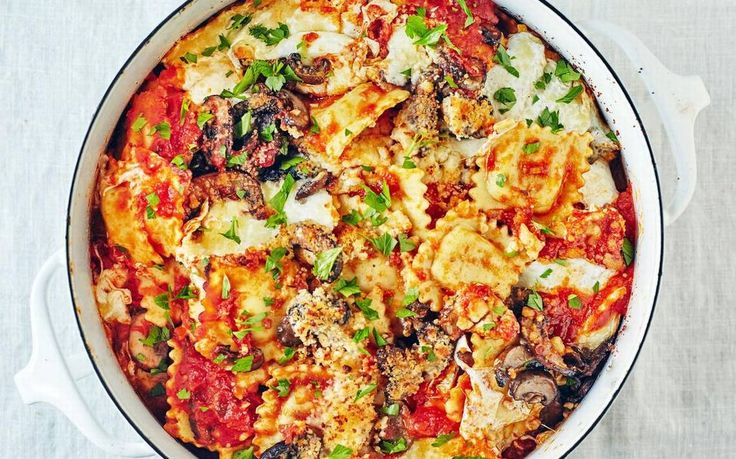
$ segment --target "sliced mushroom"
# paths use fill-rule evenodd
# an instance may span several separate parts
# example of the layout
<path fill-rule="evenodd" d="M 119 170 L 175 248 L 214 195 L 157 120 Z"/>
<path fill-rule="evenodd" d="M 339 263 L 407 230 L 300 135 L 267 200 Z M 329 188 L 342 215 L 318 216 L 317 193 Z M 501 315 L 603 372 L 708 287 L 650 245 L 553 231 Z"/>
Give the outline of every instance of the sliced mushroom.
<path fill-rule="evenodd" d="M 283 441 L 280 441 L 262 452 L 260 458 L 261 459 L 298 459 L 298 451 L 295 445 L 291 444 L 287 444 Z"/>
<path fill-rule="evenodd" d="M 302 223 L 293 225 L 288 228 L 291 243 L 295 250 L 295 256 L 302 262 L 313 266 L 316 261 L 316 257 L 320 253 L 337 247 L 337 242 L 335 237 L 328 229 L 321 225 L 313 223 Z M 334 263 L 331 271 L 326 281 L 331 282 L 338 278 L 342 270 L 343 262 L 343 256 L 341 252 Z"/>
<path fill-rule="evenodd" d="M 149 323 L 145 318 L 143 312 L 134 317 L 131 323 L 128 342 L 129 352 L 133 359 L 132 360 L 140 367 L 144 369 L 149 370 L 159 367 L 162 361 L 167 358 L 169 348 L 166 342 L 162 341 L 151 345 L 143 344 L 147 337 L 146 331 L 155 325 Z"/>
<path fill-rule="evenodd" d="M 559 392 L 555 380 L 549 373 L 539 370 L 528 370 L 519 373 L 515 379 L 510 382 L 509 389 L 509 393 L 514 399 L 523 401 L 529 403 L 540 403 L 546 406 L 558 398 Z"/>
<path fill-rule="evenodd" d="M 284 62 L 291 67 L 295 74 L 301 79 L 303 84 L 312 85 L 320 84 L 325 82 L 331 69 L 331 62 L 325 58 L 315 58 L 310 66 L 303 63 L 302 62 L 300 53 L 293 53 L 283 60 Z"/>
<path fill-rule="evenodd" d="M 501 457 L 505 459 L 522 459 L 529 455 L 537 446 L 535 439 L 529 436 L 525 436 L 515 440 L 502 452 Z"/>
<path fill-rule="evenodd" d="M 316 176 L 308 178 L 303 182 L 297 190 L 295 196 L 298 201 L 306 198 L 325 188 L 331 178 L 331 174 L 325 170 L 318 172 Z"/>
<path fill-rule="evenodd" d="M 532 290 L 524 287 L 512 287 L 511 293 L 504 303 L 508 309 L 512 310 L 517 318 L 520 317 L 522 308 L 526 305 L 529 296 Z"/>
<path fill-rule="evenodd" d="M 290 347 L 294 347 L 302 345 L 301 341 L 296 335 L 288 319 L 288 317 L 284 317 L 279 323 L 276 330 L 276 336 L 280 343 L 285 346 Z"/>
<path fill-rule="evenodd" d="M 260 185 L 254 178 L 247 174 L 234 171 L 223 171 L 223 172 L 208 174 L 192 179 L 184 204 L 186 210 L 189 215 L 200 208 L 205 201 L 237 200 L 241 200 L 247 204 L 247 211 L 252 213 L 259 219 L 267 218 L 268 214 Z"/>
<path fill-rule="evenodd" d="M 547 430 L 554 428 L 563 418 L 563 408 L 561 403 L 557 400 L 550 403 L 543 408 L 540 412 L 539 417 L 541 423 L 544 429 Z"/>
<path fill-rule="evenodd" d="M 544 367 L 558 372 L 566 376 L 573 376 L 579 372 L 578 368 L 572 367 L 567 363 L 563 356 L 556 351 L 549 336 L 546 317 L 541 312 L 526 312 L 529 311 L 534 311 L 529 308 L 525 308 L 522 316 L 521 325 L 522 343 L 526 345 L 528 349 Z"/>
<path fill-rule="evenodd" d="M 283 103 L 283 107 L 280 113 L 281 115 L 282 126 L 287 127 L 293 127 L 299 130 L 303 131 L 307 129 L 311 126 L 311 120 L 308 108 L 301 99 L 292 92 L 283 88 L 278 94 Z"/>
<path fill-rule="evenodd" d="M 508 382 L 510 378 L 508 372 L 509 369 L 515 369 L 523 367 L 528 362 L 534 358 L 523 345 L 517 345 L 508 350 L 501 360 L 497 362 L 495 374 L 497 383 L 503 388 Z"/>
<path fill-rule="evenodd" d="M 225 98 L 215 95 L 211 95 L 205 100 L 202 106 L 202 112 L 207 112 L 214 116 L 204 123 L 202 130 L 203 132 L 203 141 L 201 147 L 211 164 L 221 170 L 224 168 L 226 158 L 231 154 L 233 141 L 232 137 L 233 129 L 233 119 L 230 110 L 230 104 Z"/>

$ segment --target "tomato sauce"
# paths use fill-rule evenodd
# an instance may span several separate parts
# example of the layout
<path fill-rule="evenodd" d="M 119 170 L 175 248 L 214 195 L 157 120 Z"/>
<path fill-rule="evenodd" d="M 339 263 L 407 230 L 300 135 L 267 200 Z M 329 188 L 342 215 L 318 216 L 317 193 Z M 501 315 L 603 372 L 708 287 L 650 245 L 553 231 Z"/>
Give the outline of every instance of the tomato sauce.
<path fill-rule="evenodd" d="M 466 0 L 466 4 L 473 14 L 474 22 L 465 28 L 467 16 L 456 1 L 436 0 L 409 0 L 407 4 L 410 13 L 415 14 L 418 7 L 426 8 L 426 15 L 432 24 L 427 24 L 430 28 L 439 23 L 447 23 L 447 35 L 454 46 L 460 49 L 459 55 L 456 51 L 451 51 L 471 76 L 479 76 L 483 74 L 488 66 L 492 65 L 493 58 L 495 54 L 495 47 L 489 45 L 483 41 L 482 30 L 494 29 L 498 22 L 498 18 L 496 14 L 496 6 L 492 1 L 476 0 Z"/>
<path fill-rule="evenodd" d="M 173 405 L 188 414 L 192 429 L 198 442 L 205 446 L 226 445 L 233 447 L 244 445 L 248 437 L 253 434 L 253 424 L 256 418 L 255 409 L 262 402 L 259 393 L 250 393 L 242 400 L 235 397 L 235 378 L 233 373 L 210 361 L 198 353 L 178 329 L 174 338 L 182 351 L 182 357 L 177 369 L 176 375 L 167 389 L 167 394 Z M 170 419 L 164 427 L 169 431 L 177 431 L 175 426 Z"/>
<path fill-rule="evenodd" d="M 626 237 L 630 239 L 633 242 L 636 238 L 638 233 L 638 229 L 635 210 L 633 200 L 631 184 L 629 183 L 626 190 L 623 192 L 619 193 L 617 200 L 613 204 L 614 206 L 624 218 L 626 225 Z"/>
<path fill-rule="evenodd" d="M 448 418 L 446 413 L 444 407 L 448 394 L 442 393 L 430 383 L 425 382 L 420 387 L 416 394 L 409 401 L 409 405 L 413 408 L 410 413 L 404 417 L 404 423 L 410 437 L 415 439 L 420 438 L 435 437 L 439 435 L 458 431 L 459 427 L 459 423 L 453 421 Z M 442 380 L 442 375 L 435 380 Z"/>

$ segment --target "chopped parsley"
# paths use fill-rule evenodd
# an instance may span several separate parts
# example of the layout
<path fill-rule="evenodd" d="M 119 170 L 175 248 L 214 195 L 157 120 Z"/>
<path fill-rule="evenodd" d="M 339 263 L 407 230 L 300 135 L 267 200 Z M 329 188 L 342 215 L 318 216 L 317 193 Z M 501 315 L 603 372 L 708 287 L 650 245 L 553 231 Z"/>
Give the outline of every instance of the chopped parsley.
<path fill-rule="evenodd" d="M 516 68 L 511 65 L 511 61 L 513 58 L 508 55 L 506 50 L 503 45 L 499 45 L 497 49 L 496 53 L 494 57 L 494 62 L 499 64 L 509 73 L 514 76 L 518 78 L 519 76 L 519 72 Z"/>
<path fill-rule="evenodd" d="M 340 444 L 337 444 L 331 452 L 328 457 L 328 459 L 347 459 L 351 457 L 353 452 L 353 450 Z"/>
<path fill-rule="evenodd" d="M 185 63 L 196 63 L 198 59 L 196 54 L 190 53 L 192 52 L 188 52 L 182 56 L 181 55 L 180 60 Z"/>
<path fill-rule="evenodd" d="M 168 293 L 163 293 L 154 297 L 154 303 L 159 307 L 165 310 L 169 310 L 169 293 L 167 292 Z"/>
<path fill-rule="evenodd" d="M 614 142 L 619 143 L 619 140 L 617 136 L 613 131 L 609 131 L 605 136 Z"/>
<path fill-rule="evenodd" d="M 239 121 L 235 124 L 234 131 L 236 138 L 241 138 L 253 131 L 252 130 L 252 112 L 248 109 L 241 117 Z"/>
<path fill-rule="evenodd" d="M 565 95 L 557 100 L 557 102 L 569 104 L 579 96 L 583 91 L 583 85 L 578 85 L 572 87 Z"/>
<path fill-rule="evenodd" d="M 339 255 L 341 254 L 342 248 L 338 246 L 334 248 L 323 251 L 317 254 L 312 273 L 320 280 L 327 280 L 330 276 L 334 265 Z"/>
<path fill-rule="evenodd" d="M 501 188 L 503 188 L 505 185 L 507 181 L 507 179 L 505 174 L 497 174 L 496 177 L 496 185 Z"/>
<path fill-rule="evenodd" d="M 356 401 L 365 396 L 371 393 L 376 390 L 378 384 L 372 383 L 362 388 L 357 392 L 354 400 Z"/>
<path fill-rule="evenodd" d="M 380 194 L 375 192 L 370 188 L 364 185 L 365 195 L 365 203 L 378 212 L 383 212 L 391 206 L 391 197 L 389 188 L 386 182 L 383 180 Z"/>
<path fill-rule="evenodd" d="M 190 101 L 188 98 L 184 97 L 182 100 L 180 108 L 180 112 L 179 125 L 183 125 L 187 114 L 189 110 L 189 107 Z"/>
<path fill-rule="evenodd" d="M 214 118 L 213 114 L 209 112 L 200 112 L 197 117 L 196 123 L 200 130 L 202 130 L 204 126 L 210 119 Z"/>
<path fill-rule="evenodd" d="M 388 454 L 393 454 L 404 451 L 409 447 L 405 438 L 402 437 L 394 441 L 384 440 L 380 442 L 380 448 L 383 453 Z"/>
<path fill-rule="evenodd" d="M 177 397 L 181 400 L 187 400 L 191 398 L 191 394 L 187 389 L 183 388 L 176 393 Z"/>
<path fill-rule="evenodd" d="M 241 450 L 238 451 L 233 454 L 233 459 L 253 459 L 255 458 L 254 451 L 254 447 L 251 446 L 251 447 Z"/>
<path fill-rule="evenodd" d="M 509 87 L 505 87 L 497 90 L 494 94 L 494 99 L 500 103 L 504 105 L 504 107 L 499 109 L 499 113 L 505 113 L 513 107 L 517 101 L 516 95 L 514 89 Z"/>
<path fill-rule="evenodd" d="M 570 308 L 578 310 L 582 308 L 582 302 L 580 298 L 575 294 L 569 294 L 567 300 L 568 300 L 568 304 Z"/>
<path fill-rule="evenodd" d="M 213 359 L 213 363 L 218 364 L 219 364 L 226 360 L 227 356 L 228 355 L 223 354 L 219 354 Z"/>
<path fill-rule="evenodd" d="M 397 403 L 393 403 L 389 405 L 382 408 L 383 413 L 389 416 L 396 416 L 399 414 L 400 410 L 400 405 Z"/>
<path fill-rule="evenodd" d="M 427 361 L 432 362 L 436 361 L 437 357 L 433 349 L 429 346 L 421 346 L 420 351 L 421 349 L 421 352 L 427 355 Z"/>
<path fill-rule="evenodd" d="M 482 325 L 482 329 L 485 331 L 489 331 L 495 328 L 496 327 L 496 323 L 494 322 L 487 322 Z"/>
<path fill-rule="evenodd" d="M 525 144 L 522 148 L 523 153 L 528 154 L 532 154 L 539 150 L 540 146 L 540 142 L 538 140 L 537 142 L 529 143 Z"/>
<path fill-rule="evenodd" d="M 378 312 L 374 309 L 370 307 L 372 303 L 371 299 L 365 298 L 367 299 L 356 299 L 355 303 L 361 311 L 365 318 L 369 321 L 378 320 L 379 316 Z"/>
<path fill-rule="evenodd" d="M 183 287 L 182 288 L 176 296 L 176 299 L 183 299 L 187 300 L 196 298 L 196 296 L 193 292 L 190 286 L 191 285 L 187 285 Z"/>
<path fill-rule="evenodd" d="M 527 306 L 535 310 L 539 311 L 543 311 L 543 300 L 537 291 L 532 291 L 529 295 L 527 302 Z"/>
<path fill-rule="evenodd" d="M 169 140 L 171 135 L 170 125 L 167 121 L 162 121 L 154 126 L 151 134 L 158 133 L 159 137 L 165 140 Z"/>
<path fill-rule="evenodd" d="M 535 222 L 533 222 L 534 226 L 543 234 L 552 236 L 556 234 L 548 227 L 542 224 Z"/>
<path fill-rule="evenodd" d="M 273 141 L 273 135 L 276 131 L 276 127 L 275 123 L 270 123 L 262 128 L 262 129 L 259 133 L 259 137 L 263 140 L 267 142 L 269 142 Z"/>
<path fill-rule="evenodd" d="M 231 17 L 231 24 L 227 28 L 227 30 L 237 30 L 246 25 L 250 22 L 252 18 L 250 15 L 245 15 L 237 14 Z"/>
<path fill-rule="evenodd" d="M 160 202 L 160 199 L 156 193 L 152 192 L 145 196 L 147 202 L 146 211 L 147 219 L 154 219 L 156 216 L 156 211 L 157 207 Z"/>
<path fill-rule="evenodd" d="M 379 333 L 375 327 L 372 330 L 372 335 L 374 339 L 376 346 L 381 347 L 386 346 L 387 342 L 383 336 Z"/>
<path fill-rule="evenodd" d="M 536 82 L 535 83 L 535 88 L 540 90 L 544 90 L 551 81 L 552 79 L 552 74 L 550 73 L 545 72 L 540 79 Z"/>
<path fill-rule="evenodd" d="M 355 343 L 358 343 L 364 340 L 369 337 L 370 333 L 369 327 L 365 327 L 355 332 L 355 333 L 352 339 Z"/>
<path fill-rule="evenodd" d="M 232 217 L 229 229 L 225 233 L 218 233 L 227 239 L 234 241 L 235 243 L 240 244 L 241 240 L 238 233 L 238 229 L 239 225 L 236 217 Z"/>
<path fill-rule="evenodd" d="M 280 189 L 269 201 L 270 206 L 276 211 L 276 214 L 269 217 L 266 222 L 266 227 L 271 228 L 275 228 L 286 222 L 286 216 L 284 212 L 284 207 L 288 197 L 295 184 L 295 179 L 291 174 L 287 174 L 285 177 Z"/>
<path fill-rule="evenodd" d="M 580 80 L 581 74 L 575 71 L 571 65 L 565 60 L 560 60 L 556 62 L 556 67 L 554 73 L 563 83 L 568 83 Z"/>
<path fill-rule="evenodd" d="M 279 397 L 283 398 L 289 395 L 291 385 L 288 379 L 283 379 L 277 380 L 277 385 L 270 387 L 277 392 Z"/>
<path fill-rule="evenodd" d="M 547 268 L 540 276 L 540 278 L 544 278 L 544 279 L 548 278 L 551 273 L 552 275 L 553 270 L 551 268 Z"/>
<path fill-rule="evenodd" d="M 181 170 L 185 170 L 188 168 L 183 156 L 182 155 L 178 155 L 171 159 L 171 164 L 177 167 Z"/>
<path fill-rule="evenodd" d="M 405 31 L 408 37 L 414 40 L 413 44 L 433 47 L 440 43 L 438 42 L 446 36 L 447 24 L 441 23 L 430 29 L 426 26 L 425 19 L 422 15 L 412 15 L 407 18 Z"/>
<path fill-rule="evenodd" d="M 288 26 L 282 22 L 276 28 L 269 28 L 259 24 L 250 27 L 249 30 L 250 35 L 262 41 L 269 46 L 274 46 L 284 39 L 289 37 L 290 33 Z"/>
<path fill-rule="evenodd" d="M 279 276 L 283 270 L 283 266 L 281 260 L 287 253 L 287 249 L 283 247 L 277 247 L 272 249 L 269 254 L 266 258 L 265 269 L 266 272 L 270 272 L 275 281 Z"/>
<path fill-rule="evenodd" d="M 561 131 L 564 127 L 559 121 L 559 111 L 550 111 L 548 107 L 545 107 L 544 109 L 537 119 L 537 123 L 542 127 L 550 127 L 552 133 L 557 133 Z"/>
<path fill-rule="evenodd" d="M 230 289 L 231 287 L 229 279 L 227 275 L 223 275 L 222 282 L 221 294 L 221 298 L 224 300 L 228 299 L 230 296 Z"/>
<path fill-rule="evenodd" d="M 136 133 L 141 131 L 143 127 L 147 124 L 147 120 L 144 117 L 142 113 L 140 113 L 136 118 L 131 125 L 131 129 Z"/>
<path fill-rule="evenodd" d="M 465 0 L 456 0 L 458 4 L 466 16 L 466 19 L 464 24 L 464 28 L 466 28 L 473 24 L 475 21 L 473 14 L 471 10 L 468 6 Z"/>
<path fill-rule="evenodd" d="M 286 363 L 291 360 L 294 356 L 296 352 L 294 348 L 290 347 L 285 347 L 283 356 L 279 358 L 278 363 L 282 365 Z"/>
<path fill-rule="evenodd" d="M 598 281 L 597 280 L 593 287 L 593 291 L 596 295 L 600 290 L 600 282 Z"/>
<path fill-rule="evenodd" d="M 164 387 L 162 383 L 157 383 L 149 392 L 149 396 L 152 397 L 156 397 L 160 396 L 165 395 L 166 392 Z"/>
<path fill-rule="evenodd" d="M 445 75 L 444 79 L 447 83 L 449 86 L 449 87 L 454 89 L 459 87 L 451 74 L 446 74 L 448 75 Z"/>
<path fill-rule="evenodd" d="M 151 347 L 159 343 L 166 341 L 170 338 L 170 332 L 168 328 L 164 327 L 159 327 L 155 325 L 150 327 L 147 337 L 144 339 L 140 339 L 140 341 L 144 346 Z"/>
<path fill-rule="evenodd" d="M 402 306 L 407 306 L 417 301 L 419 296 L 418 291 L 415 287 L 408 289 L 403 299 L 402 300 Z"/>
<path fill-rule="evenodd" d="M 431 443 L 431 446 L 435 447 L 439 447 L 444 445 L 445 444 L 450 440 L 455 437 L 455 433 L 446 433 L 448 434 L 444 434 L 438 435 L 433 443 Z"/>
<path fill-rule="evenodd" d="M 235 361 L 233 366 L 231 369 L 232 372 L 247 372 L 251 371 L 254 358 L 251 354 Z"/>
<path fill-rule="evenodd" d="M 312 123 L 310 127 L 309 131 L 314 134 L 318 134 L 322 131 L 315 117 L 311 115 L 311 121 Z"/>
<path fill-rule="evenodd" d="M 628 238 L 624 238 L 622 247 L 621 251 L 624 261 L 627 266 L 631 265 L 634 259 L 635 251 L 634 247 L 632 243 Z"/>
<path fill-rule="evenodd" d="M 383 233 L 382 235 L 376 238 L 371 238 L 369 240 L 375 248 L 378 251 L 388 257 L 398 243 L 396 239 L 392 237 L 389 233 Z"/>
<path fill-rule="evenodd" d="M 415 169 L 417 166 L 415 162 L 408 156 L 404 156 L 404 159 L 402 164 L 402 168 L 407 169 Z"/>
<path fill-rule="evenodd" d="M 361 214 L 356 210 L 352 210 L 349 214 L 343 215 L 340 220 L 352 226 L 357 226 L 359 222 L 363 220 L 363 218 Z"/>
<path fill-rule="evenodd" d="M 406 236 L 402 234 L 400 234 L 398 238 L 399 246 L 401 252 L 409 252 L 415 249 L 416 248 L 416 244 Z"/>
<path fill-rule="evenodd" d="M 287 170 L 300 164 L 306 160 L 304 157 L 296 156 L 287 159 L 282 162 L 279 168 L 281 170 Z"/>
<path fill-rule="evenodd" d="M 337 292 L 341 293 L 343 296 L 348 297 L 362 293 L 357 283 L 357 278 L 354 278 L 350 280 L 346 280 L 342 278 L 338 279 L 333 288 Z"/>
<path fill-rule="evenodd" d="M 407 308 L 400 308 L 400 309 L 396 311 L 396 317 L 399 318 L 403 318 L 416 317 L 417 315 L 416 313 L 412 311 Z"/>

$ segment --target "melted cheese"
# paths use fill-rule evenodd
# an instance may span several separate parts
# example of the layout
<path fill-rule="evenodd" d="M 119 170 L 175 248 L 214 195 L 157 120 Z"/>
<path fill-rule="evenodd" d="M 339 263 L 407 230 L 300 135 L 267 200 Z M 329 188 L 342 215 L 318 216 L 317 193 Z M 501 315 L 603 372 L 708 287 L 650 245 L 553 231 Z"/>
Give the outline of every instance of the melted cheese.
<path fill-rule="evenodd" d="M 333 202 L 332 196 L 325 190 L 321 190 L 302 200 L 297 200 L 295 191 L 290 192 L 285 204 L 284 209 L 289 224 L 304 222 L 314 222 L 332 230 L 339 220 L 339 216 Z M 266 201 L 270 200 L 280 189 L 282 182 L 277 183 L 273 182 L 266 182 L 261 185 Z M 305 182 L 300 180 L 295 183 L 293 190 L 297 190 Z"/>
<path fill-rule="evenodd" d="M 528 265 L 519 278 L 519 285 L 525 287 L 547 292 L 552 292 L 561 287 L 567 287 L 586 294 L 593 294 L 593 288 L 597 281 L 602 289 L 616 272 L 581 258 L 566 259 L 564 265 L 549 261 L 537 260 Z M 548 270 L 552 271 L 545 277 L 540 277 Z"/>
<path fill-rule="evenodd" d="M 432 58 L 429 53 L 433 50 L 424 46 L 420 46 L 414 45 L 413 40 L 407 36 L 405 27 L 403 26 L 396 29 L 391 36 L 387 44 L 388 53 L 383 63 L 384 78 L 390 83 L 399 86 L 403 86 L 409 81 L 416 82 L 421 74 L 429 67 L 432 62 Z"/>

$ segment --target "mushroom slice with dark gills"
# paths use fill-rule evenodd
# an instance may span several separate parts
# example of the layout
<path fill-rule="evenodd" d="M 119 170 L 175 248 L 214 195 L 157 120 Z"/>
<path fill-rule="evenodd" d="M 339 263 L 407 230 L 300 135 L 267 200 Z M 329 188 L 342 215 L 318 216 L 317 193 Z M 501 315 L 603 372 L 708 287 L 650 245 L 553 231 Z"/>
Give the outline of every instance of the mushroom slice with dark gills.
<path fill-rule="evenodd" d="M 508 382 L 510 378 L 510 371 L 515 372 L 519 369 L 525 367 L 526 364 L 534 359 L 531 353 L 522 345 L 517 345 L 508 350 L 502 357 L 496 360 L 496 380 L 500 387 L 504 387 Z"/>
<path fill-rule="evenodd" d="M 610 350 L 610 342 L 605 342 L 594 350 L 580 349 L 571 346 L 567 346 L 557 337 L 550 338 L 547 326 L 547 319 L 541 312 L 525 307 L 522 311 L 521 330 L 522 342 L 534 356 L 536 360 L 546 368 L 558 372 L 567 377 L 582 376 L 591 376 L 597 369 Z"/>
<path fill-rule="evenodd" d="M 540 403 L 546 406 L 558 399 L 559 392 L 554 378 L 547 372 L 540 370 L 526 370 L 518 374 L 509 384 L 509 393 L 514 399 L 523 401 L 529 403 Z"/>
<path fill-rule="evenodd" d="M 164 327 L 159 327 L 147 321 L 144 316 L 146 314 L 142 313 L 134 317 L 131 323 L 128 341 L 128 346 L 129 352 L 134 362 L 141 368 L 148 370 L 158 368 L 168 355 L 169 347 L 166 342 L 169 336 L 169 329 Z"/>
<path fill-rule="evenodd" d="M 379 349 L 377 355 L 377 362 L 382 374 L 387 378 L 386 395 L 391 400 L 403 400 L 412 395 L 418 390 L 422 382 L 434 379 L 442 372 L 449 362 L 453 352 L 451 340 L 439 327 L 431 324 L 425 324 L 417 333 L 418 343 L 411 348 L 405 350 L 395 346 L 386 346 Z"/>
<path fill-rule="evenodd" d="M 338 247 L 336 237 L 325 227 L 315 223 L 301 223 L 288 226 L 287 231 L 291 245 L 294 247 L 296 257 L 300 261 L 313 267 L 319 254 Z M 339 253 L 336 258 L 326 279 L 321 279 L 327 282 L 331 282 L 338 278 L 342 271 L 343 263 L 343 258 L 342 253 Z"/>
<path fill-rule="evenodd" d="M 331 70 L 331 62 L 326 58 L 315 58 L 312 63 L 308 65 L 302 62 L 300 53 L 293 53 L 284 59 L 284 63 L 290 66 L 296 75 L 300 78 L 302 83 L 308 85 L 315 85 L 324 83 L 326 81 Z"/>
<path fill-rule="evenodd" d="M 190 216 L 201 208 L 204 203 L 225 200 L 241 200 L 247 204 L 247 210 L 260 219 L 268 218 L 268 211 L 265 206 L 264 199 L 260 185 L 257 180 L 245 173 L 234 171 L 224 171 L 203 175 L 192 179 L 184 203 L 186 213 Z"/>
<path fill-rule="evenodd" d="M 201 149 L 204 153 L 208 163 L 219 170 L 223 170 L 227 159 L 232 151 L 233 141 L 233 120 L 230 103 L 224 98 L 216 95 L 211 95 L 204 101 L 199 115 L 200 119 L 207 114 L 212 116 L 202 124 L 203 135 Z"/>
<path fill-rule="evenodd" d="M 283 441 L 277 443 L 262 452 L 259 459 L 318 459 L 322 450 L 322 440 L 315 434 L 309 431 L 287 444 Z"/>

